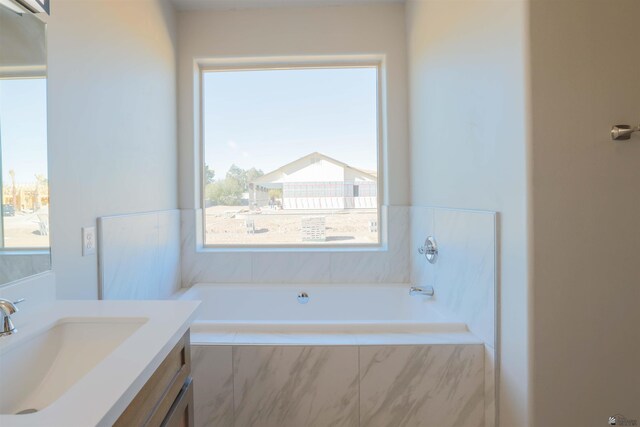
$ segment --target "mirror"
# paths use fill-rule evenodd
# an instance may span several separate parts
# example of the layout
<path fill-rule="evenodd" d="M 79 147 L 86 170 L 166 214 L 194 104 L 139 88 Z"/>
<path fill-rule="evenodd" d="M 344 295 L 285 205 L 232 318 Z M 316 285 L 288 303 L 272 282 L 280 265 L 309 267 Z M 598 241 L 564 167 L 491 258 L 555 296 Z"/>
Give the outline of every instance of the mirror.
<path fill-rule="evenodd" d="M 46 41 L 46 25 L 38 16 L 30 13 L 18 13 L 0 4 L 0 193 L 2 200 L 0 207 L 0 285 L 51 269 L 49 230 L 49 199 L 47 157 Z"/>

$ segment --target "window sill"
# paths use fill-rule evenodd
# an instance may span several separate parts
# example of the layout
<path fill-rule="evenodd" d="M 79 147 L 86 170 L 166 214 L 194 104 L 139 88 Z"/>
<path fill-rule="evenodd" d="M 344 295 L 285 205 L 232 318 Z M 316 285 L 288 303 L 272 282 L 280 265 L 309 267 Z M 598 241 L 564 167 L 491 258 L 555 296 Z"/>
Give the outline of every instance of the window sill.
<path fill-rule="evenodd" d="M 326 253 L 350 253 L 373 252 L 388 252 L 388 244 L 375 244 L 377 245 L 357 246 L 330 246 L 296 247 L 276 246 L 254 247 L 210 246 L 201 246 L 196 248 L 196 253 L 302 253 L 311 253 L 315 252 Z"/>
<path fill-rule="evenodd" d="M 23 249 L 9 248 L 6 249 L 0 248 L 0 255 L 7 256 L 13 256 L 36 255 L 50 255 L 50 249 L 43 249 L 27 248 Z"/>

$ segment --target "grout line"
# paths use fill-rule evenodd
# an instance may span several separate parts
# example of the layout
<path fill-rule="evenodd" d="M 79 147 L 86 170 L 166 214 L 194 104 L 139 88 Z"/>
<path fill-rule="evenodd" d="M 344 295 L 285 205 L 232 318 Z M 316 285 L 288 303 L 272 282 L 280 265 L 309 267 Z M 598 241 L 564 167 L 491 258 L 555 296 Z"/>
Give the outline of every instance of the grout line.
<path fill-rule="evenodd" d="M 231 366 L 232 394 L 232 425 L 235 427 L 236 421 L 236 417 L 235 394 L 235 363 L 234 359 L 235 349 L 236 351 L 235 346 L 231 345 Z"/>
<path fill-rule="evenodd" d="M 361 372 L 360 362 L 361 358 L 360 355 L 361 347 L 359 344 L 357 347 L 357 355 L 358 357 L 357 364 L 358 398 L 358 426 L 360 427 L 362 425 L 361 414 L 361 409 L 362 405 L 361 398 L 361 376 L 360 372 Z"/>

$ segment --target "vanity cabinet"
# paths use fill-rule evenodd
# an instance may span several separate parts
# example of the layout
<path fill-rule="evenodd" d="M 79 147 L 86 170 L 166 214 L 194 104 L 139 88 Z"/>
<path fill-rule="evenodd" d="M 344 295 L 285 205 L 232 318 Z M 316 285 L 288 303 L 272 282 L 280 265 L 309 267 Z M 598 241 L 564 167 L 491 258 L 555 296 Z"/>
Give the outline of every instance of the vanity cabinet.
<path fill-rule="evenodd" d="M 167 356 L 116 422 L 114 427 L 193 427 L 193 392 L 192 385 L 189 330 L 185 334 Z"/>
<path fill-rule="evenodd" d="M 194 412 L 193 401 L 193 388 L 192 381 L 190 378 L 184 386 L 180 394 L 172 406 L 162 424 L 162 427 L 193 427 L 193 416 Z"/>

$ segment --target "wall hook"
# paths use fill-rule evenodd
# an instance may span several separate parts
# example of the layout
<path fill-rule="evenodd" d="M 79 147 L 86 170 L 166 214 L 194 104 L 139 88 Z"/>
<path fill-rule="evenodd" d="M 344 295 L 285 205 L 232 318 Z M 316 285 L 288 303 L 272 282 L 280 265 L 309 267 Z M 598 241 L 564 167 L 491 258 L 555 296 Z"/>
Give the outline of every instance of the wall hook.
<path fill-rule="evenodd" d="M 631 138 L 631 134 L 635 132 L 640 132 L 640 125 L 635 127 L 628 125 L 614 125 L 611 130 L 611 134 L 612 140 L 617 141 L 629 140 Z"/>

